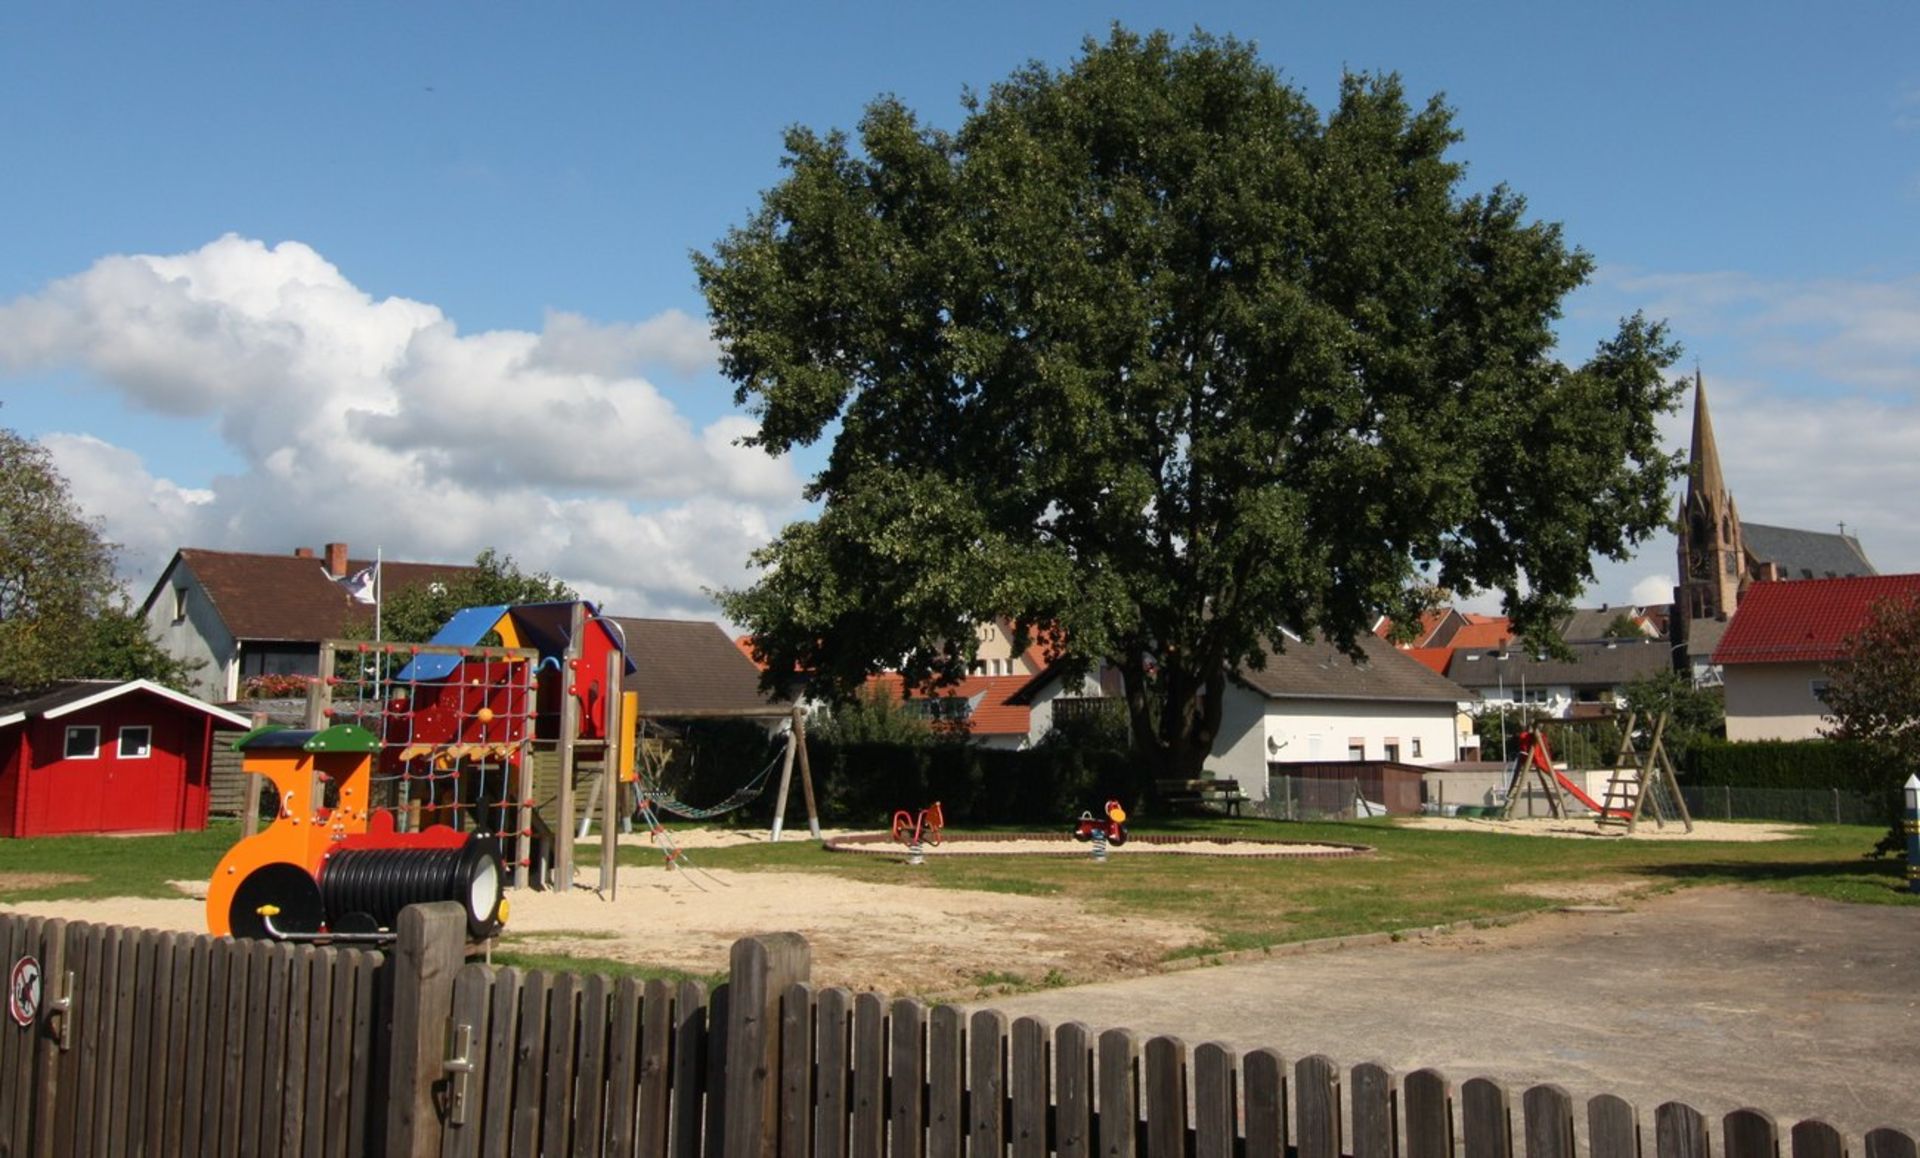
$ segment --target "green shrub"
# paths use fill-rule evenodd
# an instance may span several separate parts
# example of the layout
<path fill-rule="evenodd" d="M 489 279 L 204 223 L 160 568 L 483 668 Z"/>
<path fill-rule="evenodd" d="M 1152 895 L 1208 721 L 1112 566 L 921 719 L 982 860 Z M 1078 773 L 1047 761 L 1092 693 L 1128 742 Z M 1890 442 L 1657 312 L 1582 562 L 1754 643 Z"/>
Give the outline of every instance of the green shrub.
<path fill-rule="evenodd" d="M 1790 741 L 1730 741 L 1701 738 L 1690 747 L 1679 770 L 1686 786 L 1811 790 L 1839 789 L 1877 794 L 1892 785 L 1891 773 L 1872 759 L 1864 748 L 1854 743 L 1822 739 Z"/>

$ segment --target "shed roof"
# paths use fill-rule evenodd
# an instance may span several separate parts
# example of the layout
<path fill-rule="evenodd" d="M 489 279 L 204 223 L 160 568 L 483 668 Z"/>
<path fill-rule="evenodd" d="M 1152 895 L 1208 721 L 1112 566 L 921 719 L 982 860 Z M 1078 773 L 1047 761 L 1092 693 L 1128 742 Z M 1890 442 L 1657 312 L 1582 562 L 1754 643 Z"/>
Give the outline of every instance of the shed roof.
<path fill-rule="evenodd" d="M 1920 599 L 1920 574 L 1758 583 L 1745 593 L 1713 656 L 1713 661 L 1724 666 L 1748 664 L 1833 661 L 1846 656 L 1848 641 L 1868 623 L 1872 606 L 1887 599 Z"/>
<path fill-rule="evenodd" d="M 682 713 L 722 713 L 743 715 L 757 711 L 771 717 L 790 711 L 790 703 L 771 698 L 759 689 L 760 669 L 748 659 L 717 624 L 706 621 L 611 617 L 624 634 L 627 655 L 634 668 L 623 682 L 623 689 L 638 693 L 640 714 L 656 718 L 670 718 Z"/>
<path fill-rule="evenodd" d="M 123 681 L 99 680 L 67 680 L 34 692 L 16 692 L 0 695 L 0 727 L 8 727 L 31 718 L 56 719 L 123 696 L 145 692 L 212 717 L 217 725 L 244 729 L 251 727 L 251 721 L 245 717 L 144 679 Z"/>

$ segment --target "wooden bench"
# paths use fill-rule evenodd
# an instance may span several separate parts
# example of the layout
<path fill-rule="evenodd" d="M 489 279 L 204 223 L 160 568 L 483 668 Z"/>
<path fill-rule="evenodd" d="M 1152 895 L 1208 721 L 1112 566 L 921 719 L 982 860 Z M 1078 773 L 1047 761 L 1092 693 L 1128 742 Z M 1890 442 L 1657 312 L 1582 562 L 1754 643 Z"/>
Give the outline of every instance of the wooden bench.
<path fill-rule="evenodd" d="M 1239 806 L 1250 799 L 1241 790 L 1237 779 L 1230 778 L 1155 780 L 1155 794 L 1157 799 L 1171 808 L 1201 810 L 1213 805 L 1224 806 L 1229 816 L 1239 816 Z"/>

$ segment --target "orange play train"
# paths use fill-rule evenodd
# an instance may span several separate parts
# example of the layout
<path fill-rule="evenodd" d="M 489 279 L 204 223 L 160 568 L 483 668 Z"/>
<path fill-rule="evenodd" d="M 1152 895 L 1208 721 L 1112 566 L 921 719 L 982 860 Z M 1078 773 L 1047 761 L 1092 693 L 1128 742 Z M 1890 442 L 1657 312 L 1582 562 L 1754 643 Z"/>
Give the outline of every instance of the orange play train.
<path fill-rule="evenodd" d="M 207 926 L 214 935 L 292 940 L 377 940 L 393 928 L 402 907 L 417 903 L 454 900 L 465 908 L 469 937 L 480 941 L 496 935 L 506 919 L 503 866 L 490 838 L 437 825 L 412 832 L 397 832 L 391 812 L 370 807 L 371 774 L 382 747 L 379 738 L 358 725 L 342 724 L 320 730 L 258 729 L 237 741 L 247 773 L 265 777 L 276 787 L 276 816 L 266 829 L 235 844 L 217 866 L 207 892 Z"/>

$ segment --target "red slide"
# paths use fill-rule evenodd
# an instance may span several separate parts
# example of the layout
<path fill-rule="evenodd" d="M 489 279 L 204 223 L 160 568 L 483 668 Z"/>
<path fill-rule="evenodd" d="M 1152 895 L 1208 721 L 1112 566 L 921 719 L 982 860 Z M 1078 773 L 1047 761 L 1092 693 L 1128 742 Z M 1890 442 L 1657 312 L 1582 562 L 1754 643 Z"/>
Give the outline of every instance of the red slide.
<path fill-rule="evenodd" d="M 1524 751 L 1517 765 L 1513 782 L 1514 788 L 1519 785 L 1520 770 L 1529 763 L 1541 770 L 1549 773 L 1562 789 L 1598 816 L 1623 819 L 1630 818 L 1631 812 L 1620 809 L 1607 809 L 1585 792 L 1563 773 L 1553 766 L 1545 737 L 1535 732 L 1522 732 L 1518 737 Z"/>

